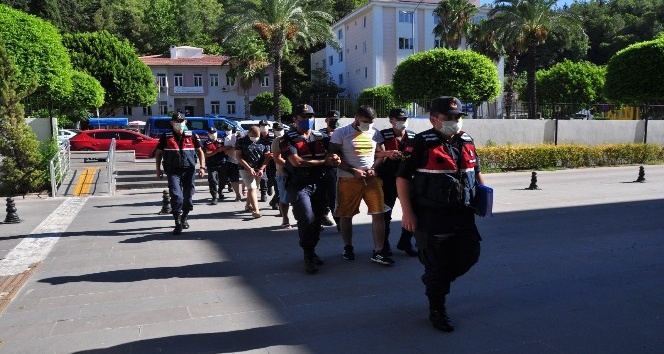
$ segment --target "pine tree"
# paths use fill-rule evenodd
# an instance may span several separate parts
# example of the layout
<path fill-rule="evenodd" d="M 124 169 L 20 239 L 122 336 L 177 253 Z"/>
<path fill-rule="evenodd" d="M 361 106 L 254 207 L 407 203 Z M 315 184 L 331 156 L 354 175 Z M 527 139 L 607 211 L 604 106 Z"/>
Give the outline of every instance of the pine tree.
<path fill-rule="evenodd" d="M 47 172 L 41 167 L 42 159 L 39 149 L 39 143 L 36 136 L 25 120 L 23 107 L 21 101 L 36 89 L 36 83 L 31 84 L 28 89 L 22 91 L 18 89 L 19 85 L 16 81 L 17 72 L 8 55 L 4 45 L 0 44 L 0 158 L 0 194 L 9 196 L 26 194 L 33 191 L 40 191 L 45 185 Z"/>

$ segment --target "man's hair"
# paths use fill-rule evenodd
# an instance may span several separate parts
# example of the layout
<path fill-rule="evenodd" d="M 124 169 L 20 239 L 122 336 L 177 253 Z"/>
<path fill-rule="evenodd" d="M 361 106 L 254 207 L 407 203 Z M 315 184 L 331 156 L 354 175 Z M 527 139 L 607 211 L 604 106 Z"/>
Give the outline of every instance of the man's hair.
<path fill-rule="evenodd" d="M 358 108 L 356 114 L 362 116 L 366 118 L 372 119 L 376 118 L 376 113 L 375 109 L 368 105 L 363 105 Z"/>
<path fill-rule="evenodd" d="M 248 133 L 253 133 L 257 135 L 260 135 L 260 130 L 258 126 L 257 125 L 253 125 L 248 129 Z"/>

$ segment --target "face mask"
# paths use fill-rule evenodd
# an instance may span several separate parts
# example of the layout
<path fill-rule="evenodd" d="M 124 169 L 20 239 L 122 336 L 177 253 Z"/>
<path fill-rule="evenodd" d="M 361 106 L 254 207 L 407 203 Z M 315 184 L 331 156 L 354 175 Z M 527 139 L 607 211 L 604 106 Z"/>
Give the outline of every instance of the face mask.
<path fill-rule="evenodd" d="M 249 139 L 253 142 L 258 142 L 260 138 L 261 137 L 256 137 L 250 136 Z"/>
<path fill-rule="evenodd" d="M 227 130 L 225 130 L 227 136 L 228 135 L 229 135 L 233 133 L 233 130 L 231 129 Z"/>
<path fill-rule="evenodd" d="M 364 132 L 368 131 L 373 127 L 373 123 L 363 122 L 359 122 L 358 120 L 358 128 L 359 130 Z"/>
<path fill-rule="evenodd" d="M 401 131 L 406 129 L 408 125 L 408 121 L 407 120 L 405 121 L 396 121 L 394 126 L 395 128 L 396 129 Z"/>
<path fill-rule="evenodd" d="M 464 119 L 460 118 L 457 124 L 458 128 L 458 131 L 461 131 L 462 130 L 463 120 Z"/>
<path fill-rule="evenodd" d="M 444 121 L 442 125 L 439 129 L 440 132 L 445 136 L 451 136 L 455 134 L 459 131 L 459 126 L 457 122 L 455 121 Z"/>
<path fill-rule="evenodd" d="M 312 119 L 304 119 L 306 120 L 301 120 L 297 122 L 297 127 L 305 131 L 313 129 L 315 121 Z"/>
<path fill-rule="evenodd" d="M 260 132 L 267 132 L 269 131 L 269 127 L 267 126 L 260 126 Z"/>
<path fill-rule="evenodd" d="M 280 137 L 284 135 L 284 131 L 282 130 L 275 130 L 274 132 L 274 136 L 276 137 Z"/>
<path fill-rule="evenodd" d="M 339 127 L 339 123 L 338 120 L 332 120 L 328 121 L 328 128 L 333 129 L 335 129 Z"/>
<path fill-rule="evenodd" d="M 178 131 L 182 131 L 185 126 L 184 123 L 178 122 L 176 124 L 175 122 L 173 126 L 174 130 Z"/>
<path fill-rule="evenodd" d="M 217 138 L 217 134 L 208 134 L 209 141 L 210 140 L 216 140 Z"/>

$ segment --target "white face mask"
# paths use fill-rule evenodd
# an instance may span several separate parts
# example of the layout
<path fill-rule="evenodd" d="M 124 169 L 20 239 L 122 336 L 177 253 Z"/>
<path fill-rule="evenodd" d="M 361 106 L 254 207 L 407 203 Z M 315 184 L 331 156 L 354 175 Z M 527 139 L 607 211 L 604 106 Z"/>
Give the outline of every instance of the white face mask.
<path fill-rule="evenodd" d="M 259 128 L 261 132 L 267 132 L 269 131 L 269 127 L 267 126 L 260 126 Z"/>
<path fill-rule="evenodd" d="M 249 139 L 253 142 L 258 142 L 260 138 L 261 137 L 256 137 L 250 136 Z"/>
<path fill-rule="evenodd" d="M 182 122 L 177 122 L 173 124 L 173 126 L 174 130 L 178 131 L 182 131 L 184 127 L 184 123 Z"/>
<path fill-rule="evenodd" d="M 405 130 L 408 126 L 408 120 L 404 121 L 396 121 L 394 125 L 395 129 L 400 130 L 400 131 Z"/>
<path fill-rule="evenodd" d="M 452 120 L 453 121 L 444 121 L 439 129 L 440 132 L 445 136 L 451 136 L 457 133 L 460 129 L 459 125 L 456 121 Z"/>
<path fill-rule="evenodd" d="M 210 140 L 215 140 L 217 139 L 217 135 L 216 133 L 214 134 L 208 134 L 209 141 Z"/>
<path fill-rule="evenodd" d="M 368 131 L 373 127 L 373 123 L 363 122 L 359 122 L 358 120 L 358 128 L 359 130 L 364 132 Z"/>
<path fill-rule="evenodd" d="M 276 137 L 280 137 L 284 135 L 284 131 L 282 130 L 275 130 L 274 132 L 274 136 Z"/>

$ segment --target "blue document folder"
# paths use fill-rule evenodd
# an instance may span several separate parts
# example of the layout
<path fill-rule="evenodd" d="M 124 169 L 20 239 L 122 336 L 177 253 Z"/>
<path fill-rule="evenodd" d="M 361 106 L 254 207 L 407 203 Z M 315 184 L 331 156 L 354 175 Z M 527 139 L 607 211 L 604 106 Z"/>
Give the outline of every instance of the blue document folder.
<path fill-rule="evenodd" d="M 475 208 L 476 214 L 483 217 L 486 216 L 492 216 L 493 198 L 493 188 L 480 184 L 477 185 L 476 191 L 477 195 Z"/>

